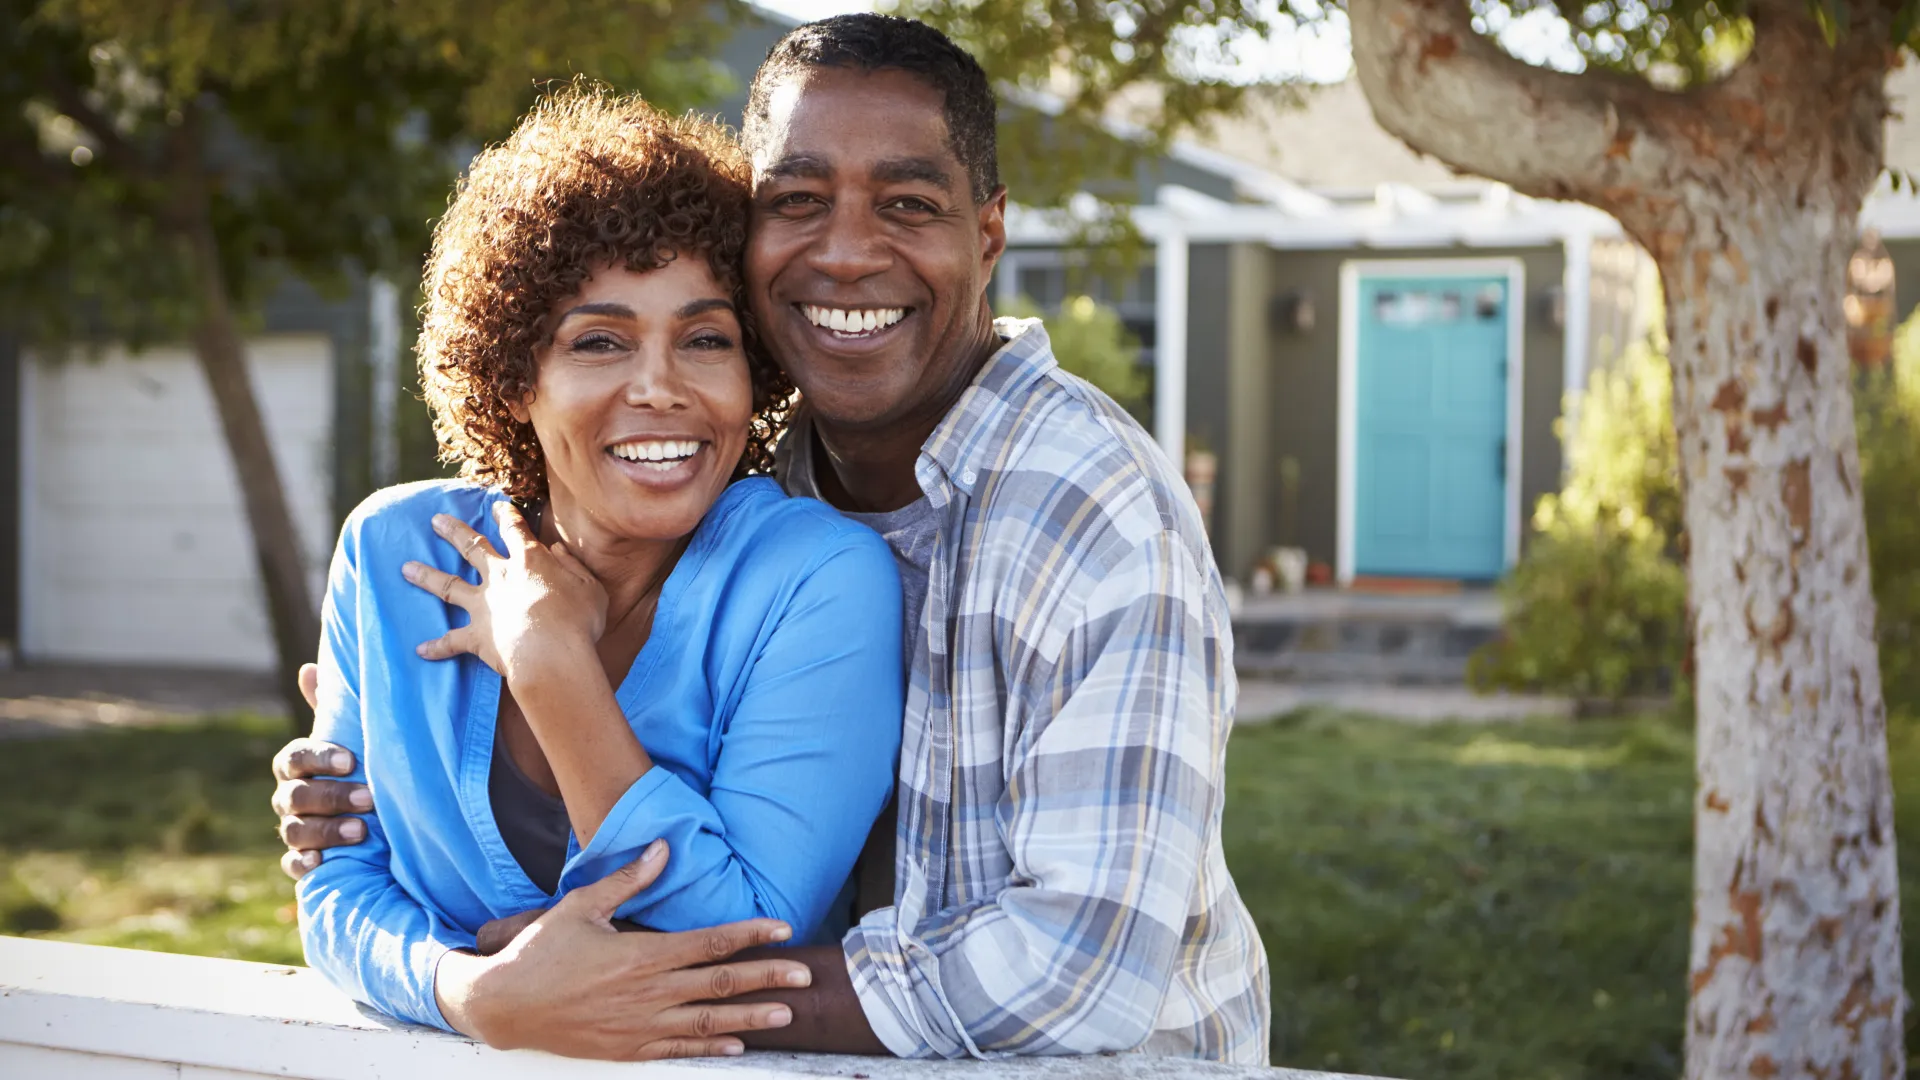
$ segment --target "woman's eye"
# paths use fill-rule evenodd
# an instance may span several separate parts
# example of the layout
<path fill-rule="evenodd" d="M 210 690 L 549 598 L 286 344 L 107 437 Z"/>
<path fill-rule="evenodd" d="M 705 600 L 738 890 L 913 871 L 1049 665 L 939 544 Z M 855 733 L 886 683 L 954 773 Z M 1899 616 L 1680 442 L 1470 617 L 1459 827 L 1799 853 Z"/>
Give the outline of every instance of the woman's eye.
<path fill-rule="evenodd" d="M 730 338 L 717 332 L 702 333 L 688 342 L 690 348 L 703 351 L 729 351 L 735 348 L 735 342 Z"/>
<path fill-rule="evenodd" d="M 570 350 L 578 353 L 599 354 L 618 351 L 623 347 L 618 340 L 608 335 L 600 334 L 589 334 L 576 339 L 570 345 Z"/>

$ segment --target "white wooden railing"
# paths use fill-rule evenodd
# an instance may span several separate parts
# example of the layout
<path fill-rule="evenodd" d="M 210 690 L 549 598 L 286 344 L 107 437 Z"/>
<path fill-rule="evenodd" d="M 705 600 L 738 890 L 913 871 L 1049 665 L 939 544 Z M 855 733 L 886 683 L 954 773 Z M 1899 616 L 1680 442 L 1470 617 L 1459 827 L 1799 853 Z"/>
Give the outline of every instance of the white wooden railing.
<path fill-rule="evenodd" d="M 937 1063 L 816 1055 L 753 1053 L 737 1059 L 626 1065 L 570 1060 L 532 1051 L 498 1051 L 458 1037 L 389 1020 L 348 1000 L 309 969 L 23 939 L 0 937 L 0 1076 L 10 1080 L 234 1080 L 264 1076 L 318 1080 L 548 1080 L 793 1080 L 822 1077 L 885 1080 L 1340 1080 L 1325 1074 L 1195 1063 L 1130 1055 L 982 1063 Z"/>

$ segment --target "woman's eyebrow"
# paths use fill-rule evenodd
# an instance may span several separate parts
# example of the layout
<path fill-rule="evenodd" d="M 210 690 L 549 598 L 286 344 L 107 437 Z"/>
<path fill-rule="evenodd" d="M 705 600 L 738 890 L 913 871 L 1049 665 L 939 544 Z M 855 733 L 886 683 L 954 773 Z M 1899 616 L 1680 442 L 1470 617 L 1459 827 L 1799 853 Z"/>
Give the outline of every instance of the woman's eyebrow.
<path fill-rule="evenodd" d="M 676 311 L 675 317 L 679 319 L 690 319 L 715 310 L 723 310 L 737 314 L 734 304 L 729 300 L 718 297 L 698 299 L 687 303 Z"/>
<path fill-rule="evenodd" d="M 626 305 L 614 302 L 590 302 L 573 307 L 563 313 L 555 326 L 575 316 L 592 315 L 600 315 L 620 317 L 631 319 L 636 317 L 634 311 Z"/>

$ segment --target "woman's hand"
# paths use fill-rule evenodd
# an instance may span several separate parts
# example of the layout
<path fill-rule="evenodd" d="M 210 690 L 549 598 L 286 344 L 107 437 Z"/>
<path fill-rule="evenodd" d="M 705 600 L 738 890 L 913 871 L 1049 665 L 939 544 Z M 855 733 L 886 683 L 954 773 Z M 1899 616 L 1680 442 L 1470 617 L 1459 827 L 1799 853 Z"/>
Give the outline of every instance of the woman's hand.
<path fill-rule="evenodd" d="M 577 658 L 583 651 L 590 655 L 606 625 L 608 595 L 598 580 L 562 541 L 549 546 L 540 542 L 516 509 L 503 500 L 494 509 L 508 554 L 499 554 L 485 537 L 449 515 L 435 515 L 432 526 L 440 537 L 456 546 L 482 577 L 478 586 L 419 562 L 407 562 L 402 571 L 409 582 L 466 611 L 471 617 L 469 624 L 416 647 L 417 654 L 428 660 L 448 659 L 471 652 L 513 684 L 555 658 Z"/>

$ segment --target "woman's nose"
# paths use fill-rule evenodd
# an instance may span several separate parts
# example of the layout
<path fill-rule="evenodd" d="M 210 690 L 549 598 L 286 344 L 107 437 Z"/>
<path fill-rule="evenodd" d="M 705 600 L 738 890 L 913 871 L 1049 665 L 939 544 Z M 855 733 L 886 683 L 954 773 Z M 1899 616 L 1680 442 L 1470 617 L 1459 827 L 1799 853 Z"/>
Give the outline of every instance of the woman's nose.
<path fill-rule="evenodd" d="M 625 389 L 625 400 L 630 406 L 664 411 L 687 408 L 689 401 L 686 383 L 670 347 L 661 347 L 638 350 L 629 366 Z"/>

